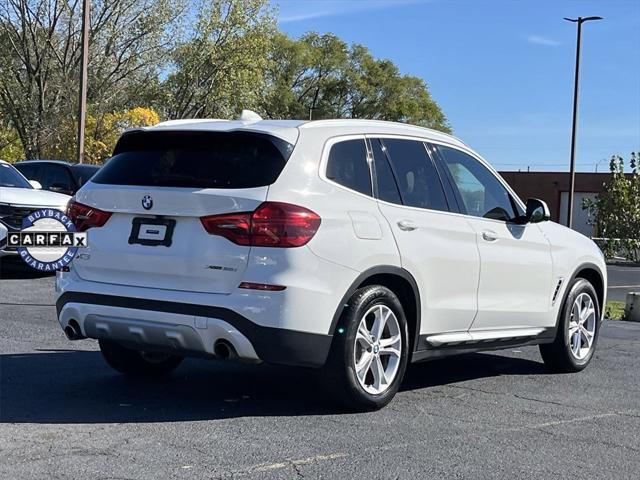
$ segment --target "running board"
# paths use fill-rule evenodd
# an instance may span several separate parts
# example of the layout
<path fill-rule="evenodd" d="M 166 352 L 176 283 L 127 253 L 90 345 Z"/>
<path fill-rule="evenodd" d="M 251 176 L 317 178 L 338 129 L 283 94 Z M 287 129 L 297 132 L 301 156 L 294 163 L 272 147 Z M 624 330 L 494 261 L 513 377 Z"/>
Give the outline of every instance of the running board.
<path fill-rule="evenodd" d="M 510 329 L 500 330 L 456 332 L 431 335 L 426 337 L 426 342 L 433 347 L 446 346 L 452 346 L 464 344 L 473 344 L 485 342 L 504 341 L 529 337 L 536 337 L 545 331 L 545 328 L 526 328 L 522 329 Z"/>

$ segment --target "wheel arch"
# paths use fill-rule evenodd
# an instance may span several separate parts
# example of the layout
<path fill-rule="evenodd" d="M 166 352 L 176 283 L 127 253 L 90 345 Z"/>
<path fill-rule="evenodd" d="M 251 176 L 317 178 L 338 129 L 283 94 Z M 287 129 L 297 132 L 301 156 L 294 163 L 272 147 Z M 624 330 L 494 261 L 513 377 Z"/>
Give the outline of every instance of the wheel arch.
<path fill-rule="evenodd" d="M 562 298 L 562 305 L 560 306 L 556 320 L 555 328 L 558 329 L 563 312 L 565 303 L 570 292 L 569 286 L 573 283 L 575 279 L 580 278 L 584 279 L 590 282 L 596 291 L 598 303 L 600 310 L 600 320 L 602 320 L 604 314 L 605 308 L 604 302 L 606 298 L 605 284 L 604 275 L 599 267 L 592 263 L 583 263 L 577 267 L 567 283 L 567 287 Z"/>
<path fill-rule="evenodd" d="M 395 266 L 377 266 L 369 269 L 361 273 L 350 286 L 337 307 L 331 323 L 329 334 L 333 335 L 344 310 L 354 292 L 360 288 L 371 285 L 382 285 L 394 292 L 400 301 L 404 310 L 409 329 L 409 344 L 412 345 L 411 354 L 416 350 L 420 329 L 420 319 L 421 305 L 420 294 L 417 283 L 412 275 L 405 269 Z"/>
<path fill-rule="evenodd" d="M 577 278 L 585 279 L 591 283 L 596 291 L 597 296 L 600 309 L 600 316 L 602 317 L 605 307 L 604 303 L 606 298 L 605 285 L 604 276 L 599 267 L 591 263 L 584 263 L 579 266 L 572 277 L 572 281 Z"/>

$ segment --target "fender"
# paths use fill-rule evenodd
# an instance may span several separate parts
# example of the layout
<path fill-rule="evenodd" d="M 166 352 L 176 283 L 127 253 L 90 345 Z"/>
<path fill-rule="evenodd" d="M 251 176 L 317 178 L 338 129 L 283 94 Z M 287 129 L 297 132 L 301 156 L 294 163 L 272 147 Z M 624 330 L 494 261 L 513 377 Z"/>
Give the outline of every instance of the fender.
<path fill-rule="evenodd" d="M 398 276 L 407 281 L 411 286 L 415 298 L 416 318 L 416 328 L 413 345 L 413 352 L 417 349 L 420 332 L 421 322 L 421 305 L 419 288 L 413 276 L 406 270 L 400 267 L 388 265 L 383 265 L 370 268 L 360 273 L 342 298 L 336 309 L 330 326 L 329 335 L 333 336 L 339 320 L 349 300 L 356 290 L 368 279 L 376 275 L 385 274 Z"/>
<path fill-rule="evenodd" d="M 602 295 L 602 304 L 606 303 L 606 293 L 607 286 L 604 280 L 605 277 L 600 267 L 593 263 L 589 262 L 581 263 L 575 268 L 573 273 L 565 285 L 566 285 L 563 295 L 561 308 L 559 308 L 554 329 L 554 337 L 555 339 L 566 300 L 570 292 L 569 286 L 578 276 L 579 272 L 587 268 L 594 270 L 598 273 L 602 282 L 602 286 L 603 290 Z M 597 299 L 598 303 L 600 318 L 601 323 L 603 320 L 605 305 L 600 305 L 600 299 Z"/>

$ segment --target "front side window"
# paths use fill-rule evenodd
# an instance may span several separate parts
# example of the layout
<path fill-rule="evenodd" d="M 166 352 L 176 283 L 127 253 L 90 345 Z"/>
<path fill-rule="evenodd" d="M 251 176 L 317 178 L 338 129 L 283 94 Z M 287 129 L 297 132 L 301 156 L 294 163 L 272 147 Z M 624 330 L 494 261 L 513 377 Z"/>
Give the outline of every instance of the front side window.
<path fill-rule="evenodd" d="M 403 205 L 435 210 L 445 211 L 449 210 L 444 191 L 437 171 L 427 153 L 423 143 L 419 141 L 398 139 L 382 139 L 383 143 L 388 154 L 401 196 Z"/>
<path fill-rule="evenodd" d="M 370 172 L 367 157 L 367 151 L 364 139 L 350 140 L 342 141 L 333 145 L 330 151 L 326 169 L 326 177 L 335 182 L 350 189 L 367 195 L 372 196 L 372 190 Z"/>
<path fill-rule="evenodd" d="M 508 191 L 490 170 L 473 157 L 457 149 L 438 145 L 436 147 L 456 186 L 467 214 L 478 217 L 504 221 L 509 221 L 515 219 L 516 215 L 511 197 Z"/>

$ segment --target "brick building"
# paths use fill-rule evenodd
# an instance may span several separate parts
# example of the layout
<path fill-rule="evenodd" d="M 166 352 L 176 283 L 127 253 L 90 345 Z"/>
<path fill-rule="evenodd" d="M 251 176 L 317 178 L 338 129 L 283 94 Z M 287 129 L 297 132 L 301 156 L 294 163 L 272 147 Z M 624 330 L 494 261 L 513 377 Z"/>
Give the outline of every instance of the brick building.
<path fill-rule="evenodd" d="M 524 201 L 528 198 L 538 198 L 545 201 L 549 207 L 552 220 L 563 224 L 567 223 L 568 194 L 569 186 L 569 174 L 565 172 L 499 172 Z M 573 211 L 574 229 L 588 236 L 594 236 L 593 226 L 589 225 L 587 212 L 582 209 L 582 201 L 586 198 L 593 198 L 603 190 L 603 185 L 611 179 L 611 173 L 576 173 L 575 191 Z"/>

